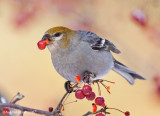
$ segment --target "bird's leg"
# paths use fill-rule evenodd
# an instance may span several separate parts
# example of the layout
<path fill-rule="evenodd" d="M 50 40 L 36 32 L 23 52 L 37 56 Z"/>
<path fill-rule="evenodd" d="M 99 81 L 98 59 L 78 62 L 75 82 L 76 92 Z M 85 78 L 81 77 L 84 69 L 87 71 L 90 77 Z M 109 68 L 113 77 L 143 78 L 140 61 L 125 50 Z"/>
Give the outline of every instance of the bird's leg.
<path fill-rule="evenodd" d="M 86 71 L 84 72 L 83 81 L 86 83 L 91 83 L 90 78 L 95 78 L 96 76 L 96 75 L 88 71 Z"/>

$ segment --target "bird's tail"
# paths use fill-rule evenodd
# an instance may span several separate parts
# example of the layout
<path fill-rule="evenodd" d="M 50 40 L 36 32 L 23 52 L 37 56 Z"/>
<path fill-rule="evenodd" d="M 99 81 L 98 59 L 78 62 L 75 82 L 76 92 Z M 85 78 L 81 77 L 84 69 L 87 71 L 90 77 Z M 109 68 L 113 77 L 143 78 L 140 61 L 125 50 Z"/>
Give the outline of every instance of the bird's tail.
<path fill-rule="evenodd" d="M 138 74 L 134 71 L 130 69 L 129 68 L 118 61 L 115 60 L 114 63 L 114 67 L 111 69 L 116 72 L 125 78 L 129 83 L 133 85 L 135 83 L 134 79 L 135 80 L 136 78 L 139 79 L 145 80 L 145 78 Z"/>

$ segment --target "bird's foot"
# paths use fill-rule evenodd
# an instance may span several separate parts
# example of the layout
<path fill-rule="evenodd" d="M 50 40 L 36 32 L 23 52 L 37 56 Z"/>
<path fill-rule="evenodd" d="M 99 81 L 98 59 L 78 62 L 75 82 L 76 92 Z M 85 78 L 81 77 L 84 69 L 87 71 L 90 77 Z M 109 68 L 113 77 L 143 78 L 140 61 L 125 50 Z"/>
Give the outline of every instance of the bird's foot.
<path fill-rule="evenodd" d="M 66 81 L 64 85 L 65 88 L 68 93 L 72 93 L 73 91 L 73 87 L 71 86 L 71 82 L 70 81 Z"/>
<path fill-rule="evenodd" d="M 86 71 L 85 73 L 84 71 L 83 82 L 87 83 L 91 83 L 90 77 L 91 78 L 95 78 L 96 76 L 96 75 L 88 71 Z"/>

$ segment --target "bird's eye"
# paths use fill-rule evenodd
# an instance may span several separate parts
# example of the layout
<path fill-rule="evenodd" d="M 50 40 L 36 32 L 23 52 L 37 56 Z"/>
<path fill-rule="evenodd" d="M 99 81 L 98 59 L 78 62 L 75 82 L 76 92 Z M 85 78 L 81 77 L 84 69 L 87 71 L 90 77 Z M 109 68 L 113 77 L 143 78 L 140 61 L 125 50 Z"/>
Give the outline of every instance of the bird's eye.
<path fill-rule="evenodd" d="M 55 32 L 54 37 L 58 37 L 62 34 L 60 33 L 56 33 Z"/>

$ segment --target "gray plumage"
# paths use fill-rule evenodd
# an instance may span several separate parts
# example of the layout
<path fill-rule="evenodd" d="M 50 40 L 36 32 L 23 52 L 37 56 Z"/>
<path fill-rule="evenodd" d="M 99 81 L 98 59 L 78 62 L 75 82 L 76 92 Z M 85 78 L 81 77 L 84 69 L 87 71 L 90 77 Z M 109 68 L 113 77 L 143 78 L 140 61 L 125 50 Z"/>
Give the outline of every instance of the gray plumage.
<path fill-rule="evenodd" d="M 70 37 L 70 43 L 67 48 L 63 49 L 60 48 L 60 41 L 56 41 L 51 44 L 48 45 L 48 49 L 50 50 L 51 54 L 52 62 L 57 72 L 63 77 L 70 81 L 75 82 L 75 75 L 79 75 L 83 76 L 84 72 L 88 71 L 96 75 L 96 78 L 91 78 L 91 80 L 95 80 L 100 79 L 106 75 L 110 70 L 112 70 L 116 72 L 125 78 L 130 84 L 134 84 L 134 79 L 138 78 L 139 79 L 144 79 L 143 77 L 138 74 L 121 63 L 115 60 L 112 55 L 111 52 L 113 52 L 119 54 L 120 52 L 113 43 L 105 39 L 100 38 L 100 37 L 93 33 L 89 31 L 76 31 L 76 36 L 68 36 L 66 37 Z"/>

